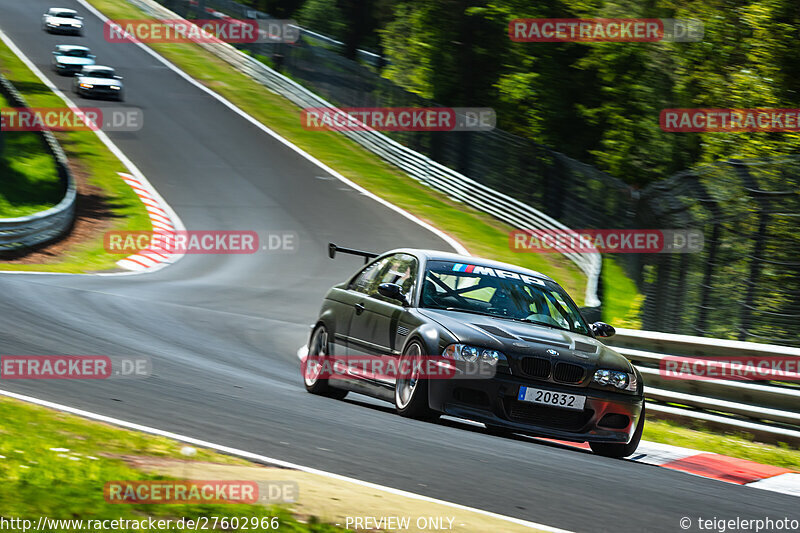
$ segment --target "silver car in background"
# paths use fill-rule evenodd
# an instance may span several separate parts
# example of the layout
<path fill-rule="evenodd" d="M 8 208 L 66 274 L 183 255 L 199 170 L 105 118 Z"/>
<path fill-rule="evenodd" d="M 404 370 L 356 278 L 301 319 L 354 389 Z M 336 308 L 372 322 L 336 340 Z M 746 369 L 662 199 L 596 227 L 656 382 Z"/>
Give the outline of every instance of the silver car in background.
<path fill-rule="evenodd" d="M 83 18 L 79 16 L 75 10 L 63 8 L 51 8 L 43 15 L 42 24 L 43 30 L 52 33 L 66 33 L 79 35 L 83 35 Z"/>
<path fill-rule="evenodd" d="M 92 54 L 90 49 L 84 46 L 66 45 L 57 45 L 53 53 L 52 65 L 54 70 L 58 73 L 64 75 L 72 76 L 80 72 L 84 67 L 94 65 L 96 56 Z"/>
<path fill-rule="evenodd" d="M 75 75 L 73 89 L 80 96 L 91 98 L 108 98 L 120 101 L 124 101 L 124 87 L 122 83 L 122 77 L 115 74 L 115 70 L 111 67 L 103 66 L 88 66 L 83 68 L 81 72 Z"/>

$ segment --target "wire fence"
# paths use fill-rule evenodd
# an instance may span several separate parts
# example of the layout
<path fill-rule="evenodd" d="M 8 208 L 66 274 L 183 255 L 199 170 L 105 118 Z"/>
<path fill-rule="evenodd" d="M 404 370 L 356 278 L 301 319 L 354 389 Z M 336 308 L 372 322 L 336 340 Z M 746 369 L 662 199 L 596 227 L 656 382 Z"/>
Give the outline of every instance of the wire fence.
<path fill-rule="evenodd" d="M 702 229 L 705 237 L 703 252 L 696 254 L 638 256 L 632 269 L 646 296 L 642 318 L 648 329 L 679 333 L 800 346 L 800 170 L 800 157 L 787 157 L 766 160 L 734 161 L 719 163 L 680 173 L 645 189 L 642 196 L 644 200 L 637 214 L 637 222 L 645 227 L 656 223 L 664 226 Z"/>
<path fill-rule="evenodd" d="M 573 229 L 701 229 L 705 245 L 699 254 L 622 254 L 619 260 L 645 296 L 640 315 L 642 329 L 800 346 L 800 158 L 785 158 L 757 161 L 730 161 L 687 171 L 638 190 L 599 170 L 525 138 L 497 129 L 490 131 L 446 132 L 388 132 L 389 138 L 480 183 L 533 207 Z M 379 75 L 374 67 L 344 58 L 336 50 L 304 35 L 294 44 L 246 44 L 237 46 L 339 107 L 433 107 L 437 104 L 408 92 Z M 210 10 L 241 18 L 270 18 L 265 14 L 230 0 L 156 0 L 185 18 L 206 18 Z"/>

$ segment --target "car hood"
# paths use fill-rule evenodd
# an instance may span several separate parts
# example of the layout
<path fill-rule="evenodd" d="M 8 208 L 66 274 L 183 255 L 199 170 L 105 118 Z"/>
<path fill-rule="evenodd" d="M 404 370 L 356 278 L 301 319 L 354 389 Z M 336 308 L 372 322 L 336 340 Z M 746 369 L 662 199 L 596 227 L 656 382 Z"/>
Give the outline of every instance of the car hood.
<path fill-rule="evenodd" d="M 559 361 L 572 362 L 591 367 L 613 369 L 633 372 L 632 365 L 625 357 L 591 337 L 573 332 L 510 320 L 450 310 L 423 309 L 418 311 L 428 318 L 435 321 L 452 333 L 460 342 L 498 350 L 511 357 L 537 356 L 552 357 L 546 350 L 556 350 Z"/>
<path fill-rule="evenodd" d="M 77 24 L 82 26 L 82 22 L 78 19 L 58 17 L 51 16 L 47 18 L 47 22 L 51 24 L 68 25 Z"/>
<path fill-rule="evenodd" d="M 56 56 L 56 61 L 61 64 L 68 65 L 82 65 L 80 66 L 94 65 L 95 62 L 94 59 L 81 57 L 63 56 Z"/>
<path fill-rule="evenodd" d="M 122 87 L 122 84 L 120 80 L 105 78 L 99 78 L 84 76 L 80 76 L 78 81 L 81 83 L 86 83 L 91 84 L 95 86 L 115 86 Z"/>

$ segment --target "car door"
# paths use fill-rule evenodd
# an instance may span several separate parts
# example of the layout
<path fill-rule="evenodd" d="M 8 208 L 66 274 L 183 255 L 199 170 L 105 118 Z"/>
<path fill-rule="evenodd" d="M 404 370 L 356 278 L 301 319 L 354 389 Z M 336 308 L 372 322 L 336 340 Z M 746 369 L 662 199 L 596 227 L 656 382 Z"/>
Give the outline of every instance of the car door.
<path fill-rule="evenodd" d="M 362 297 L 356 304 L 348 336 L 348 356 L 357 360 L 382 362 L 384 364 L 366 365 L 367 371 L 360 377 L 386 386 L 395 384 L 392 373 L 380 372 L 381 368 L 390 368 L 385 364 L 398 357 L 402 348 L 397 341 L 398 327 L 406 310 L 400 302 L 384 297 L 378 293 L 378 286 L 382 283 L 395 283 L 401 286 L 408 301 L 413 301 L 418 269 L 418 260 L 413 256 L 401 253 L 390 256 L 366 286 L 360 288 Z"/>
<path fill-rule="evenodd" d="M 374 260 L 357 273 L 346 288 L 332 290 L 337 304 L 336 315 L 336 328 L 333 341 L 336 348 L 335 352 L 336 356 L 345 356 L 349 354 L 349 336 L 353 318 L 357 313 L 363 313 L 363 302 L 369 286 L 373 285 L 375 279 L 391 258 L 387 257 L 380 259 Z"/>

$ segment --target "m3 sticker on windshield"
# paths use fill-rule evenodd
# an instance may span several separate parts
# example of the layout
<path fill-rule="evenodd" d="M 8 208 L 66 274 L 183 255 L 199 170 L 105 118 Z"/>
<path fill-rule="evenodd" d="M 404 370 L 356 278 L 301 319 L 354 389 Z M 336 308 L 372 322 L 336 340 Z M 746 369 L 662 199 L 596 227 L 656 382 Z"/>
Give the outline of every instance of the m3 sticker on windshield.
<path fill-rule="evenodd" d="M 453 266 L 452 270 L 458 272 L 462 272 L 508 279 L 519 279 L 525 283 L 545 286 L 544 282 L 534 277 L 509 271 L 502 270 L 478 265 L 456 263 Z"/>

